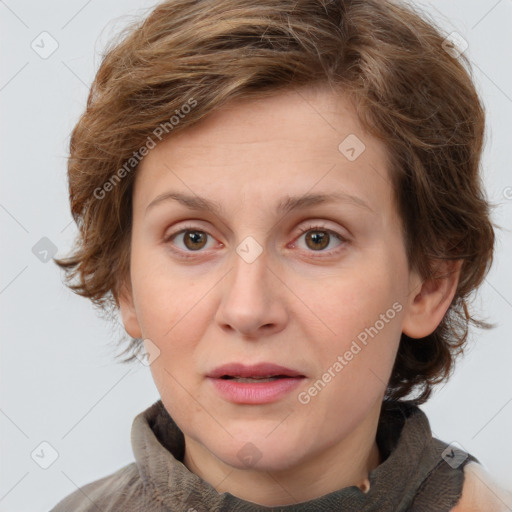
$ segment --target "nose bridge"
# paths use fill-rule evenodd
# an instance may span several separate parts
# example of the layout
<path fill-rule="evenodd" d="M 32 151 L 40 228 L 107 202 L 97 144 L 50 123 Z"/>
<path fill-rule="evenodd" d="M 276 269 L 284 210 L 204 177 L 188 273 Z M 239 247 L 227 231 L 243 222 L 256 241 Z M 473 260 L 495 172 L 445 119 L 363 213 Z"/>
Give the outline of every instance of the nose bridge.
<path fill-rule="evenodd" d="M 229 285 L 230 292 L 235 293 L 239 299 L 250 299 L 254 302 L 261 300 L 266 293 L 266 286 L 268 279 L 267 275 L 270 271 L 268 267 L 269 262 L 267 252 L 259 242 L 252 236 L 248 236 L 241 241 L 236 247 L 233 257 L 233 269 Z"/>
<path fill-rule="evenodd" d="M 235 252 L 233 259 L 235 279 L 247 280 L 258 279 L 264 280 L 265 274 L 268 270 L 267 266 L 269 262 L 266 236 L 269 232 L 265 223 L 272 220 L 266 217 L 267 209 L 261 207 L 264 199 L 253 190 L 248 197 L 247 190 L 249 185 L 247 182 L 239 191 L 237 201 L 238 205 L 234 215 L 235 221 L 234 226 L 238 239 L 234 248 Z"/>

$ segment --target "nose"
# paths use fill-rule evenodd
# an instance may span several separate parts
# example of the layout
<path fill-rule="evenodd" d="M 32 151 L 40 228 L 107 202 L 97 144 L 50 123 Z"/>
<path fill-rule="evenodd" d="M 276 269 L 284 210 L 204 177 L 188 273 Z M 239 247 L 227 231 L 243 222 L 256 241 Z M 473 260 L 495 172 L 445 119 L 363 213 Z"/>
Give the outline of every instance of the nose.
<path fill-rule="evenodd" d="M 234 331 L 245 337 L 258 338 L 279 332 L 283 329 L 286 323 L 288 314 L 284 302 L 284 296 L 286 288 L 276 274 L 269 266 L 269 262 L 264 252 L 255 260 L 249 263 L 237 254 L 234 255 L 234 266 L 224 281 L 222 291 L 222 298 L 216 314 L 216 320 L 222 329 Z"/>

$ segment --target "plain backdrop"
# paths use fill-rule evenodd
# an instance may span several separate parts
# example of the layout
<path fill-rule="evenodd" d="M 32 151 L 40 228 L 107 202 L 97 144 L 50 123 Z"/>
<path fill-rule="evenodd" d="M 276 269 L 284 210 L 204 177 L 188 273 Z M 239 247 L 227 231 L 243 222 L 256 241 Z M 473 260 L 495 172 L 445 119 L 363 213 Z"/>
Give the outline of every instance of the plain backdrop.
<path fill-rule="evenodd" d="M 148 368 L 137 362 L 125 366 L 114 361 L 115 343 L 121 334 L 117 327 L 100 318 L 88 301 L 71 293 L 62 283 L 60 271 L 51 261 L 45 262 L 46 255 L 64 256 L 69 250 L 76 231 L 68 207 L 66 174 L 69 134 L 85 106 L 88 90 L 100 62 L 99 54 L 111 37 L 136 16 L 144 14 L 155 3 L 142 0 L 70 0 L 66 1 L 2 0 L 0 4 L 0 110 L 1 178 L 0 201 L 1 244 L 0 303 L 1 325 L 1 375 L 0 428 L 1 432 L 0 511 L 17 512 L 46 511 L 78 487 L 109 474 L 132 461 L 130 433 L 133 418 L 159 398 Z M 482 317 L 498 324 L 493 331 L 471 331 L 470 348 L 449 383 L 440 388 L 424 408 L 436 436 L 447 442 L 456 442 L 477 457 L 502 484 L 512 489 L 512 342 L 512 272 L 509 265 L 512 260 L 512 175 L 510 168 L 512 121 L 512 74 L 510 56 L 512 49 L 512 0 L 440 0 L 416 4 L 436 18 L 448 33 L 459 32 L 470 44 L 466 52 L 473 65 L 476 84 L 487 108 L 488 128 L 484 159 L 485 183 L 490 200 L 498 205 L 493 220 L 506 229 L 499 231 L 495 263 L 473 304 Z"/>

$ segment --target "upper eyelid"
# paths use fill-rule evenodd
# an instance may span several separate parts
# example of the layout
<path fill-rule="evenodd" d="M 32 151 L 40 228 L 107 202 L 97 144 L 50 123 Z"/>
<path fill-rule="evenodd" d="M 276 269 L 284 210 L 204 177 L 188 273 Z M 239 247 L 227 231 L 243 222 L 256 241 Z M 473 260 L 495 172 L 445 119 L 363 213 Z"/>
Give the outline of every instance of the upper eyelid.
<path fill-rule="evenodd" d="M 207 228 L 203 228 L 200 224 L 192 224 L 192 222 L 201 222 L 199 221 L 189 221 L 189 225 L 188 223 L 176 230 L 173 229 L 173 232 L 168 235 L 164 234 L 164 238 L 172 237 L 187 231 L 198 231 L 206 233 L 211 236 L 213 236 Z M 323 225 L 325 221 L 303 221 L 298 224 L 306 223 L 310 225 L 306 225 L 302 228 L 299 228 L 299 235 L 303 234 L 306 231 L 315 229 L 315 227 L 326 231 L 335 233 L 344 236 L 340 233 L 338 233 L 337 229 L 329 226 Z M 167 230 L 164 232 L 167 233 Z"/>

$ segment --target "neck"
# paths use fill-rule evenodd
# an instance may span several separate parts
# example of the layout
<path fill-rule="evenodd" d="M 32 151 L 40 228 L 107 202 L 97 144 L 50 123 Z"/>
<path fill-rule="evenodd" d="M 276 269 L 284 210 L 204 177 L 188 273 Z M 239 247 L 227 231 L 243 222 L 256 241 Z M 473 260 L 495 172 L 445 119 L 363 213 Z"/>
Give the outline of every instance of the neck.
<path fill-rule="evenodd" d="M 194 440 L 185 436 L 185 449 L 184 464 L 192 472 L 211 484 L 219 493 L 228 492 L 242 499 L 264 506 L 284 506 L 311 500 L 345 487 L 356 486 L 365 492 L 369 489 L 368 473 L 381 463 L 380 454 L 375 440 L 380 410 L 380 407 L 370 413 L 358 427 L 340 442 L 318 453 L 296 466 L 282 470 L 262 471 L 251 469 L 238 469 L 224 463 L 202 445 Z"/>

